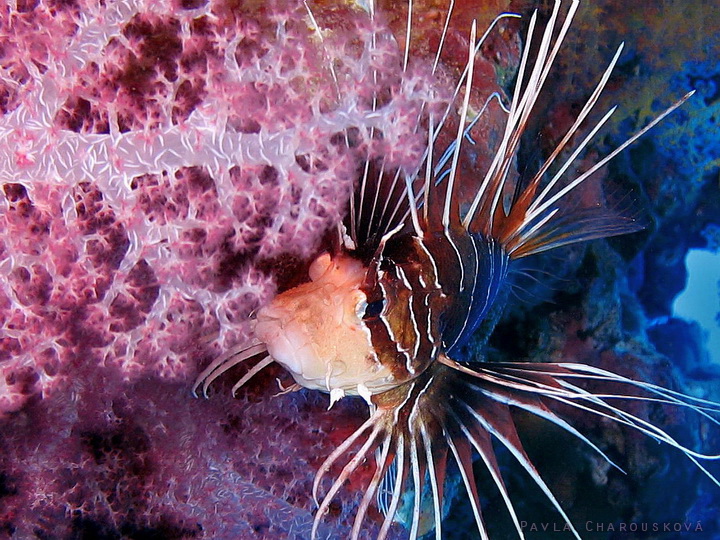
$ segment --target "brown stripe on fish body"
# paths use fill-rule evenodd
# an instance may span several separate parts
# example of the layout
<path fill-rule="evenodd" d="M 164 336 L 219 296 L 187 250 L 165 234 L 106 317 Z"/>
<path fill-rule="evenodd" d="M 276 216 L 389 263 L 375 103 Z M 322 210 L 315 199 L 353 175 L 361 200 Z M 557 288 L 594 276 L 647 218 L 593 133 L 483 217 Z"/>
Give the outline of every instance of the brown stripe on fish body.
<path fill-rule="evenodd" d="M 418 238 L 406 235 L 388 242 L 378 266 L 376 277 L 370 275 L 363 287 L 368 303 L 383 302 L 380 312 L 364 318 L 364 322 L 370 333 L 374 349 L 381 363 L 390 368 L 398 381 L 410 380 L 422 373 L 438 354 L 442 343 L 442 333 L 440 323 L 440 314 L 445 311 L 448 300 L 440 286 L 437 268 L 429 252 Z M 392 302 L 382 301 L 391 298 Z"/>

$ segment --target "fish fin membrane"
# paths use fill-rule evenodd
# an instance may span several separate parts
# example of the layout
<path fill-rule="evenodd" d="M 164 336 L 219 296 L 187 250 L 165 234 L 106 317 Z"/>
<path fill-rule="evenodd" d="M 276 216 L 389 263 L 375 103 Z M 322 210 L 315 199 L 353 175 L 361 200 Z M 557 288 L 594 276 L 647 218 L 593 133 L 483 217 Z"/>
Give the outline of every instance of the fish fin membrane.
<path fill-rule="evenodd" d="M 346 480 L 375 452 L 375 468 L 356 513 L 351 538 L 358 538 L 369 517 L 368 509 L 374 500 L 384 516 L 377 539 L 386 538 L 394 521 L 401 521 L 409 530 L 411 540 L 435 530 L 435 539 L 440 540 L 449 487 L 445 481 L 447 468 L 456 466 L 481 538 L 489 538 L 472 463 L 479 458 L 498 492 L 520 538 L 525 537 L 496 457 L 495 448 L 503 446 L 553 505 L 575 537 L 579 536 L 569 517 L 526 453 L 519 436 L 512 410 L 518 409 L 551 423 L 578 439 L 614 467 L 622 471 L 602 450 L 553 409 L 560 408 L 605 419 L 640 432 L 679 451 L 716 484 L 720 482 L 709 468 L 720 456 L 701 453 L 675 439 L 670 433 L 638 414 L 632 403 L 646 402 L 689 411 L 720 425 L 720 404 L 692 397 L 648 383 L 639 382 L 599 368 L 576 363 L 473 363 L 472 368 L 443 356 L 420 376 L 399 387 L 373 397 L 374 409 L 366 422 L 332 453 L 319 469 L 314 486 L 315 497 L 330 469 L 340 469 L 319 503 L 314 526 L 317 530 L 326 511 Z M 612 388 L 613 392 L 599 393 L 589 390 L 597 381 Z"/>

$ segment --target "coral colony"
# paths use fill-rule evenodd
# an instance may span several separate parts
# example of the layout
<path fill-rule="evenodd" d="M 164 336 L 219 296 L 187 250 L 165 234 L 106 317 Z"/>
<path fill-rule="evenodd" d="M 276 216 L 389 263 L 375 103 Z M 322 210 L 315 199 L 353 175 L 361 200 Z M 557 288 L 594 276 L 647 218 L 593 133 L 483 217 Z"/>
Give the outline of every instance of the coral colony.
<path fill-rule="evenodd" d="M 5 424 L 0 439 L 0 532 L 20 537 L 62 538 L 83 532 L 109 538 L 157 531 L 164 537 L 307 536 L 312 519 L 309 485 L 316 459 L 334 444 L 317 418 L 311 442 L 295 440 L 294 447 L 313 448 L 311 457 L 285 456 L 277 448 L 307 434 L 302 421 L 310 398 L 291 398 L 283 408 L 277 399 L 236 409 L 235 425 L 217 424 L 226 400 L 202 403 L 189 397 L 189 385 L 201 364 L 246 338 L 248 316 L 276 291 L 273 269 L 278 258 L 307 257 L 345 209 L 359 159 L 348 146 L 388 157 L 394 166 L 415 167 L 424 149 L 424 139 L 412 132 L 421 107 L 433 106 L 436 92 L 423 69 L 400 72 L 399 49 L 391 34 L 356 8 L 314 9 L 314 15 L 330 18 L 338 32 L 321 32 L 301 1 L 239 12 L 233 1 L 121 1 L 113 2 L 2 2 L 0 21 L 0 416 Z M 251 466 L 264 450 L 272 456 L 262 466 L 288 476 L 286 485 L 263 484 Z M 373 95 L 384 99 L 371 115 Z"/>
<path fill-rule="evenodd" d="M 198 359 L 182 351 L 203 336 L 210 336 L 219 350 L 244 338 L 242 321 L 274 292 L 272 278 L 252 266 L 282 254 L 308 255 L 330 224 L 339 221 L 358 162 L 344 147 L 348 129 L 359 145 L 372 126 L 382 127 L 383 141 L 371 141 L 372 152 L 395 153 L 396 165 L 416 164 L 424 147 L 420 136 L 411 136 L 420 106 L 432 100 L 432 89 L 424 79 L 392 72 L 396 63 L 383 57 L 399 54 L 394 40 L 369 42 L 373 35 L 367 19 L 352 20 L 353 37 L 334 35 L 322 40 L 308 26 L 303 5 L 240 16 L 220 1 L 185 10 L 171 2 L 121 2 L 66 6 L 49 2 L 5 8 L 2 17 L 2 119 L 0 124 L 2 200 L 2 379 L 2 413 L 18 411 L 34 396 L 50 396 L 66 371 L 93 363 L 117 367 L 130 379 L 149 372 L 165 378 L 185 378 Z M 399 94 L 371 116 L 369 103 L 378 87 Z"/>
<path fill-rule="evenodd" d="M 273 291 L 269 279 L 257 273 L 236 274 L 248 259 L 266 259 L 286 252 L 307 255 L 329 224 L 337 221 L 353 179 L 356 163 L 343 149 L 344 134 L 350 127 L 361 137 L 371 125 L 382 126 L 385 139 L 376 151 L 399 147 L 397 162 L 417 160 L 423 141 L 405 141 L 420 107 L 430 95 L 421 78 L 405 77 L 403 93 L 371 118 L 366 105 L 373 92 L 370 67 L 377 67 L 381 79 L 399 75 L 381 72 L 385 55 L 395 54 L 394 44 L 377 43 L 371 56 L 368 41 L 325 40 L 321 45 L 305 23 L 306 12 L 294 9 L 250 19 L 215 4 L 184 11 L 159 2 L 118 2 L 107 7 L 79 6 L 60 12 L 51 6 L 18 13 L 7 8 L 4 17 L 4 117 L 2 122 L 3 246 L 5 337 L 3 351 L 15 359 L 5 372 L 22 370 L 40 352 L 64 365 L 78 345 L 109 362 L 120 361 L 127 372 L 150 370 L 172 378 L 188 369 L 182 355 L 169 353 L 191 334 L 219 333 L 221 346 L 239 339 L 237 325 Z M 2 408 L 15 411 L 28 396 L 18 380 Z M 54 376 L 45 369 L 36 372 L 38 392 L 46 393 Z M 359 28 L 355 40 L 370 39 L 370 28 Z M 336 63 L 337 85 L 325 66 Z M 192 331 L 179 328 L 193 320 Z M 387 87 L 400 81 L 380 80 Z"/>

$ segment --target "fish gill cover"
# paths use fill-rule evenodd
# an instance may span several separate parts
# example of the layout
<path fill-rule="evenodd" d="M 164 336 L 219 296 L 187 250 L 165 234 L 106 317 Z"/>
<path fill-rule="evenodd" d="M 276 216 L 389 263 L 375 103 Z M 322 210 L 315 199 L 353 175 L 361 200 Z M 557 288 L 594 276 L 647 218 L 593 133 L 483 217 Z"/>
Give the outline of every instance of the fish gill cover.
<path fill-rule="evenodd" d="M 210 401 L 189 400 L 189 388 L 200 367 L 248 337 L 247 317 L 278 290 L 301 279 L 305 261 L 317 251 L 327 230 L 341 219 L 363 149 L 411 170 L 422 158 L 425 140 L 414 133 L 419 108 L 444 104 L 448 90 L 442 75 L 432 80 L 421 61 L 402 73 L 402 49 L 382 21 L 349 4 L 312 3 L 313 20 L 302 2 L 165 1 L 63 2 L 37 0 L 0 3 L 0 511 L 0 534 L 12 538 L 307 538 L 312 524 L 311 478 L 323 457 L 357 427 L 362 417 L 352 402 L 325 413 L 326 401 L 307 392 L 270 399 L 277 386 L 268 374 L 233 401 L 221 391 Z M 680 128 L 624 165 L 657 227 L 631 244 L 570 249 L 558 277 L 581 271 L 581 282 L 565 286 L 556 305 L 535 301 L 511 311 L 497 335 L 518 337 L 507 354 L 578 359 L 669 385 L 676 373 L 645 337 L 645 322 L 671 303 L 673 293 L 659 292 L 655 273 L 675 244 L 678 256 L 706 224 L 719 219 L 717 194 L 697 171 L 717 175 L 717 142 L 705 135 L 718 114 L 711 51 L 703 50 L 697 60 L 636 76 L 632 68 L 660 51 L 645 43 L 624 67 L 622 79 L 657 83 L 642 93 L 663 99 L 670 91 L 658 81 L 672 81 L 680 94 L 704 81 L 704 107 L 688 106 L 691 135 Z M 619 477 L 576 449 L 566 479 L 555 479 L 560 498 L 578 502 L 568 509 L 575 520 L 699 519 L 717 530 L 717 499 L 702 499 L 697 472 L 654 448 L 650 443 L 607 426 L 586 426 L 614 452 L 627 455 L 632 478 Z M 357 482 L 332 507 L 319 533 L 328 539 L 344 535 L 363 486 Z M 518 56 L 509 36 L 485 53 L 500 83 Z M 676 481 L 678 511 L 669 517 L 656 487 Z M 610 2 L 602 24 L 633 24 Z M 634 128 L 659 109 L 649 105 L 617 130 Z M 568 104 L 588 87 L 565 84 Z M 695 232 L 669 235 L 660 233 L 684 223 Z M 463 5 L 457 31 L 475 14 Z M 690 438 L 705 436 L 695 424 L 687 424 Z M 685 418 L 663 417 L 662 423 L 681 424 Z M 384 97 L 380 107 L 372 111 L 373 95 Z M 670 191 L 683 193 L 687 204 L 679 204 Z M 618 43 L 623 29 L 606 31 Z M 650 21 L 667 21 L 657 9 Z M 594 500 L 581 497 L 588 485 Z M 687 169 L 687 155 L 699 166 Z M 564 106 L 554 107 L 560 123 Z"/>

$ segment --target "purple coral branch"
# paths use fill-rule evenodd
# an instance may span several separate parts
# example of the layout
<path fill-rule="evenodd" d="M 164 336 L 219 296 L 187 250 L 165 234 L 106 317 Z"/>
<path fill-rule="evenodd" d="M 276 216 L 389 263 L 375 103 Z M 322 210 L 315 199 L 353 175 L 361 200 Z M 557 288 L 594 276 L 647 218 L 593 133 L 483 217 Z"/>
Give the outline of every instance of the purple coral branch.
<path fill-rule="evenodd" d="M 23 539 L 41 533 L 61 539 L 83 531 L 98 538 L 131 537 L 150 531 L 167 538 L 306 537 L 312 524 L 309 488 L 317 456 L 327 454 L 336 426 L 317 421 L 321 405 L 303 395 L 271 399 L 272 383 L 236 400 L 216 396 L 210 404 L 189 398 L 190 381 L 203 363 L 249 337 L 248 315 L 276 292 L 275 268 L 288 256 L 301 260 L 315 253 L 326 230 L 341 220 L 360 160 L 385 155 L 389 166 L 416 168 L 424 150 L 422 137 L 415 132 L 420 110 L 444 99 L 422 69 L 402 75 L 397 45 L 383 26 L 360 11 L 345 7 L 347 28 L 318 42 L 300 1 L 243 12 L 222 1 L 135 1 L 59 3 L 48 0 L 28 0 L 0 6 L 0 267 L 0 533 Z M 347 524 L 342 511 L 337 525 L 327 525 L 323 535 L 334 538 Z M 380 90 L 393 99 L 373 109 L 371 96 Z M 355 133 L 355 146 L 347 148 L 344 134 Z M 331 80 L 329 62 L 336 66 L 338 85 Z"/>

